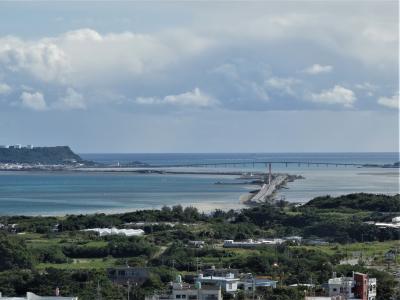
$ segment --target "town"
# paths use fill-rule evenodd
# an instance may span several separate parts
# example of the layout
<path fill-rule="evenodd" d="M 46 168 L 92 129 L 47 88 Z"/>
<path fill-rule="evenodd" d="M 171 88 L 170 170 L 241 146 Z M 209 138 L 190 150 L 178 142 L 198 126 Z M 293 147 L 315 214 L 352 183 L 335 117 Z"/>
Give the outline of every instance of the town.
<path fill-rule="evenodd" d="M 212 300 L 229 299 L 384 300 L 399 299 L 399 233 L 397 225 L 399 220 L 400 197 L 368 194 L 352 194 L 336 198 L 324 197 L 317 198 L 300 207 L 287 203 L 264 204 L 239 211 L 216 211 L 210 214 L 199 213 L 194 207 L 164 207 L 160 210 L 145 210 L 121 214 L 69 215 L 65 217 L 0 217 L 0 251 L 4 254 L 0 264 L 0 299 L 56 300 L 117 299 L 197 299 Z M 334 213 L 324 208 L 335 202 L 340 204 Z"/>

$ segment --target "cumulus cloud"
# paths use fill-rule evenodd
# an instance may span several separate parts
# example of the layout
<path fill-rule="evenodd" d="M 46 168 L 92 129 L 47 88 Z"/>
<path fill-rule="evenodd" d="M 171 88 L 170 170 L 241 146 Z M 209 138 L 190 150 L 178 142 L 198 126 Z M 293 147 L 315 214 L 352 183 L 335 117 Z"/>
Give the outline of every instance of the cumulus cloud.
<path fill-rule="evenodd" d="M 300 80 L 293 78 L 288 77 L 290 78 L 270 77 L 272 78 L 267 79 L 265 83 L 265 85 L 269 88 L 278 90 L 282 92 L 290 95 L 294 95 L 295 93 L 293 89 L 294 84 L 299 84 Z"/>
<path fill-rule="evenodd" d="M 0 95 L 4 95 L 10 93 L 12 89 L 11 88 L 8 84 L 4 83 L 0 83 Z"/>
<path fill-rule="evenodd" d="M 136 99 L 136 103 L 141 104 L 149 105 L 154 104 L 166 104 L 178 106 L 192 107 L 203 108 L 215 106 L 217 102 L 214 98 L 202 92 L 199 88 L 196 88 L 192 91 L 191 91 L 175 95 L 168 95 L 163 98 L 151 97 L 139 97 Z"/>
<path fill-rule="evenodd" d="M 98 83 L 104 84 L 112 81 L 159 71 L 174 62 L 178 62 L 180 59 L 201 53 L 211 45 L 209 39 L 198 36 L 192 32 L 182 30 L 170 31 L 157 34 L 139 34 L 128 32 L 101 34 L 93 29 L 84 28 L 78 30 L 70 31 L 55 37 L 44 37 L 36 41 L 24 40 L 17 37 L 10 37 L 0 38 L 0 67 L 3 66 L 12 73 L 29 74 L 34 78 L 46 82 L 54 82 L 60 84 L 77 86 Z"/>
<path fill-rule="evenodd" d="M 399 109 L 399 92 L 391 97 L 380 97 L 378 100 L 378 104 L 379 104 L 386 107 L 395 109 Z"/>
<path fill-rule="evenodd" d="M 374 92 L 376 92 L 378 88 L 378 86 L 374 84 L 372 84 L 368 82 L 363 82 L 365 83 L 360 83 L 355 85 L 355 87 L 359 90 L 363 91 L 367 94 L 366 95 L 370 96 L 370 97 L 374 95 Z"/>
<path fill-rule="evenodd" d="M 2 65 L 12 73 L 16 73 L 20 72 L 29 74 L 34 77 L 45 82 L 50 82 L 54 81 L 63 82 L 66 74 L 69 70 L 69 64 L 66 53 L 57 45 L 51 41 L 45 39 L 35 42 L 30 42 L 24 41 L 18 38 L 8 37 L 0 39 L 0 65 Z"/>
<path fill-rule="evenodd" d="M 314 64 L 303 70 L 303 74 L 304 73 L 311 75 L 315 75 L 323 73 L 328 73 L 332 72 L 333 68 L 334 67 L 330 65 L 326 65 Z"/>
<path fill-rule="evenodd" d="M 312 93 L 311 96 L 311 100 L 314 102 L 326 104 L 338 104 L 342 105 L 347 108 L 352 108 L 354 104 L 354 103 L 357 99 L 353 91 L 349 89 L 347 89 L 339 85 L 335 85 L 332 89 L 324 90 L 320 93 Z"/>
<path fill-rule="evenodd" d="M 361 90 L 374 91 L 378 89 L 378 86 L 374 84 L 372 84 L 368 82 L 363 82 L 365 83 L 360 83 L 355 85 L 356 88 Z"/>
<path fill-rule="evenodd" d="M 173 20 L 169 17 L 157 24 L 145 21 L 138 32 L 132 30 L 132 26 L 122 27 L 114 26 L 114 32 L 102 32 L 96 29 L 97 23 L 74 23 L 77 28 L 91 24 L 92 28 L 82 28 L 53 35 L 38 36 L 33 27 L 32 37 L 0 36 L 0 82 L 4 76 L 16 91 L 22 85 L 32 86 L 30 93 L 40 90 L 46 95 L 47 109 L 83 109 L 90 106 L 83 98 L 94 99 L 100 105 L 123 106 L 134 98 L 137 104 L 156 104 L 204 107 L 214 105 L 217 101 L 204 100 L 203 91 L 195 90 L 169 97 L 170 91 L 188 91 L 187 87 L 201 86 L 225 108 L 234 110 L 315 109 L 320 107 L 293 101 L 291 96 L 307 93 L 312 101 L 341 104 L 348 107 L 352 107 L 354 94 L 340 99 L 323 93 L 311 95 L 309 91 L 322 91 L 321 85 L 332 87 L 338 80 L 361 95 L 372 95 L 374 91 L 356 87 L 354 79 L 392 86 L 394 66 L 398 65 L 397 45 L 398 39 L 394 25 L 399 21 L 390 4 L 378 13 L 370 13 L 375 9 L 366 9 L 355 16 L 348 11 L 347 7 L 327 4 L 328 9 L 312 5 L 306 9 L 290 4 L 279 5 L 260 3 L 248 6 L 233 5 L 228 16 L 224 9 L 204 7 L 195 13 L 187 6 L 180 8 L 192 17 L 188 23 L 180 19 Z M 359 101 L 359 108 L 367 109 L 380 107 L 371 101 Z M 301 74 L 301 86 L 293 76 Z M 330 76 L 319 76 L 333 71 L 333 65 L 336 72 Z M 138 97 L 143 95 L 161 95 L 157 97 Z M 117 28 L 128 28 L 132 31 L 121 31 Z M 118 99 L 107 95 L 119 95 Z M 367 3 L 368 8 L 375 6 Z M 85 98 L 79 91 L 84 91 Z"/>
<path fill-rule="evenodd" d="M 43 111 L 47 109 L 47 105 L 44 98 L 43 94 L 39 92 L 32 93 L 28 92 L 23 92 L 20 97 L 21 101 L 21 105 L 26 108 L 37 111 Z"/>
<path fill-rule="evenodd" d="M 79 93 L 72 88 L 68 88 L 65 96 L 60 98 L 59 101 L 55 102 L 53 106 L 55 108 L 65 110 L 72 110 L 77 109 L 79 110 L 86 109 L 86 105 L 85 100 L 82 94 Z"/>

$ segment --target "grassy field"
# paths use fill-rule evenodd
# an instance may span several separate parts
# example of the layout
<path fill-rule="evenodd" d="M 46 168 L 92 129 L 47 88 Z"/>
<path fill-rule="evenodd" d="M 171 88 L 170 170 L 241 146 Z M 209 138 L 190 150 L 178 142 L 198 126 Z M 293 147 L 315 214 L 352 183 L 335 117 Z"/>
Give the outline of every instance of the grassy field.
<path fill-rule="evenodd" d="M 339 253 L 351 258 L 360 254 L 361 254 L 363 258 L 377 258 L 377 261 L 384 261 L 384 255 L 387 251 L 392 250 L 400 250 L 400 241 L 388 241 L 384 242 L 366 242 L 362 243 L 340 244 L 329 245 L 313 246 L 298 246 L 307 249 L 317 249 L 326 253 L 330 255 L 334 255 Z M 400 257 L 397 255 L 397 263 L 400 263 Z"/>
<path fill-rule="evenodd" d="M 110 257 L 105 258 L 96 258 L 88 259 L 84 258 L 80 259 L 73 259 L 71 263 L 63 263 L 59 264 L 49 263 L 41 263 L 36 265 L 36 269 L 41 269 L 52 268 L 68 270 L 89 269 L 105 269 L 117 265 L 117 259 Z"/>
<path fill-rule="evenodd" d="M 323 252 L 331 256 L 336 255 L 349 258 L 361 258 L 366 260 L 375 265 L 381 265 L 385 264 L 384 254 L 391 249 L 400 250 L 400 241 L 387 241 L 385 242 L 373 242 L 308 246 L 293 246 L 292 249 L 301 248 L 309 250 L 315 250 Z M 65 246 L 76 244 L 87 247 L 103 247 L 107 246 L 107 241 L 94 236 L 90 236 L 78 234 L 72 236 L 68 233 L 51 235 L 28 233 L 19 236 L 27 243 L 28 248 L 39 251 L 47 249 L 61 249 Z M 88 258 L 70 259 L 70 261 L 65 263 L 38 263 L 35 265 L 37 269 L 45 269 L 50 267 L 60 269 L 66 269 L 70 270 L 77 269 L 105 269 L 114 266 L 123 264 L 125 258 L 117 259 L 110 256 L 103 258 Z M 224 253 L 225 254 L 219 257 L 207 256 L 201 257 L 200 262 L 203 265 L 209 265 L 222 266 L 230 263 L 232 260 L 243 259 L 250 255 L 256 255 L 261 253 L 260 251 L 273 253 L 275 249 L 274 247 L 262 249 L 229 249 L 223 248 L 221 243 L 219 244 L 214 244 L 211 248 Z M 164 244 L 159 251 L 152 256 L 153 259 L 160 256 L 167 248 L 170 244 Z M 395 263 L 400 264 L 400 256 L 397 256 Z M 135 257 L 128 257 L 125 259 L 135 259 Z M 152 235 L 146 236 L 150 240 Z M 203 224 L 202 229 L 205 229 Z"/>

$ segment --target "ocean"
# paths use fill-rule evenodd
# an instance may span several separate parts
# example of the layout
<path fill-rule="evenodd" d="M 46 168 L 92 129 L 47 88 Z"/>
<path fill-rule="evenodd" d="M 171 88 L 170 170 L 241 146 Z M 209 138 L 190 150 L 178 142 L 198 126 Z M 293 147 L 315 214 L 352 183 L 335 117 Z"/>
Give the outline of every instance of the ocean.
<path fill-rule="evenodd" d="M 106 213 L 121 212 L 140 209 L 159 208 L 165 205 L 171 206 L 178 204 L 195 206 L 204 211 L 210 211 L 218 208 L 225 209 L 241 209 L 240 197 L 258 187 L 253 185 L 214 184 L 219 181 L 227 183 L 238 183 L 237 176 L 217 175 L 190 175 L 82 172 L 15 172 L 5 171 L 0 173 L 0 215 L 58 215 L 102 212 Z M 272 164 L 273 172 L 282 172 L 301 175 L 306 179 L 300 179 L 288 184 L 286 188 L 279 191 L 278 196 L 292 202 L 304 202 L 321 195 L 338 195 L 356 192 L 363 192 L 393 194 L 399 193 L 399 169 L 367 168 L 319 165 L 319 166 Z M 292 161 L 375 164 L 390 164 L 399 161 L 399 153 L 255 153 L 225 154 L 80 154 L 83 159 L 112 164 L 136 161 L 156 165 L 166 165 L 208 163 L 227 163 L 227 166 L 192 168 L 188 168 L 184 170 L 217 171 L 239 171 L 248 172 L 265 170 L 265 165 L 251 165 L 229 166 L 229 162 L 240 161 Z"/>

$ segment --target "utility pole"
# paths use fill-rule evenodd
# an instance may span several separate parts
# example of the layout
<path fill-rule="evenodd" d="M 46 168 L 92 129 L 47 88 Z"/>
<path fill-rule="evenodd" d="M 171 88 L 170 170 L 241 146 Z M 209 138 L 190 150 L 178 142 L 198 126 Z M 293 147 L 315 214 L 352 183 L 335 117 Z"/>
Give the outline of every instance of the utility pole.
<path fill-rule="evenodd" d="M 130 300 L 130 282 L 128 279 L 127 284 L 127 300 Z"/>
<path fill-rule="evenodd" d="M 256 299 L 255 298 L 255 279 L 253 274 L 252 277 L 253 275 L 252 282 L 252 300 Z"/>
<path fill-rule="evenodd" d="M 272 177 L 272 171 L 271 173 L 272 169 L 271 171 L 272 167 L 271 169 L 271 163 L 269 163 L 269 168 L 268 179 L 268 183 L 270 186 Z"/>
<path fill-rule="evenodd" d="M 101 287 L 98 279 L 97 284 L 97 300 L 102 300 L 101 289 Z"/>

